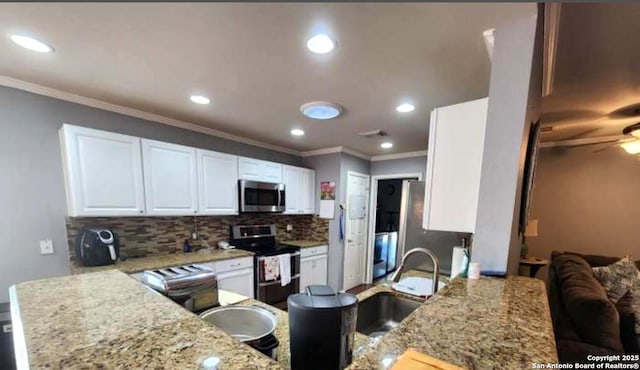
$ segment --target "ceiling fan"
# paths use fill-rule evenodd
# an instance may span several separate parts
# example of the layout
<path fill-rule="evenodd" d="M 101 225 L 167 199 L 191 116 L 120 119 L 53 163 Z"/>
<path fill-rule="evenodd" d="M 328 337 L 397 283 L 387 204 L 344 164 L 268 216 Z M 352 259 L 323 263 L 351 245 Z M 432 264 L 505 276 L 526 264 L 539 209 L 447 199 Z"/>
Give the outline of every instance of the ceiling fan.
<path fill-rule="evenodd" d="M 614 141 L 611 145 L 594 151 L 595 152 L 600 152 L 614 147 L 619 146 L 624 149 L 628 153 L 634 155 L 640 154 L 640 122 L 624 127 L 622 131 L 623 136 L 624 135 L 628 137 Z"/>

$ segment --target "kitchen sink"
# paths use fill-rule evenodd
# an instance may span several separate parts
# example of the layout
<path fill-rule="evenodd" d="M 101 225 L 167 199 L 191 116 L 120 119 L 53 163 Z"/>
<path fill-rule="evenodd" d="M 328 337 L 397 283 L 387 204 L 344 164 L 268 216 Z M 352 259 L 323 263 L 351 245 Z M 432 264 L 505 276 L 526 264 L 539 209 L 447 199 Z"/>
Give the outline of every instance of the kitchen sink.
<path fill-rule="evenodd" d="M 400 297 L 388 292 L 380 292 L 358 303 L 356 331 L 373 337 L 383 335 L 399 324 L 405 318 L 421 305 L 421 302 L 416 301 Z"/>

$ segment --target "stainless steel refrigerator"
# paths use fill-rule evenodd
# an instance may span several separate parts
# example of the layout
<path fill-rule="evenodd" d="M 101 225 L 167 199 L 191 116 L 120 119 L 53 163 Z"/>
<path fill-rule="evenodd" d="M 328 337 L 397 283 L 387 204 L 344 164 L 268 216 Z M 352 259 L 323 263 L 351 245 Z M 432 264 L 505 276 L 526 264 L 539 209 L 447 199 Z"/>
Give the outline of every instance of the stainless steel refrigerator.
<path fill-rule="evenodd" d="M 425 185 L 424 181 L 411 181 L 403 181 L 401 210 L 400 215 L 400 221 L 397 258 L 399 262 L 403 254 L 414 248 L 425 248 L 434 252 L 439 260 L 441 273 L 450 274 L 453 249 L 454 246 L 461 246 L 461 238 L 469 238 L 471 234 L 451 232 L 424 230 L 422 224 L 424 205 Z M 433 271 L 431 261 L 425 258 L 421 255 L 413 255 L 407 262 L 405 269 L 418 269 L 426 271 Z"/>

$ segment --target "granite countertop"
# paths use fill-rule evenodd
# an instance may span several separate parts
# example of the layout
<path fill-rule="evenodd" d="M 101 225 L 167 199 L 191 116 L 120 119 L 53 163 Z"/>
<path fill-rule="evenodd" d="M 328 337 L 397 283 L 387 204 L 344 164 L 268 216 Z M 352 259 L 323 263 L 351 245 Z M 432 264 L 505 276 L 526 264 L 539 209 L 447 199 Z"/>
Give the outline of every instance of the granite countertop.
<path fill-rule="evenodd" d="M 237 249 L 226 250 L 218 249 L 212 249 L 204 252 L 181 253 L 157 255 L 148 256 L 148 257 L 129 258 L 123 261 L 119 261 L 113 265 L 90 267 L 80 266 L 75 263 L 70 264 L 70 269 L 72 274 L 79 274 L 103 271 L 116 269 L 126 273 L 134 273 L 152 269 L 195 263 L 201 263 L 222 260 L 253 256 L 253 252 Z"/>
<path fill-rule="evenodd" d="M 232 338 L 166 298 L 148 289 L 121 271 L 113 270 L 23 283 L 10 288 L 11 307 L 19 369 L 89 369 L 93 368 L 116 369 L 143 368 L 166 369 L 198 369 L 204 359 L 212 355 L 220 358 L 220 369 L 282 369 L 278 363 Z"/>
<path fill-rule="evenodd" d="M 328 245 L 328 241 L 310 240 L 287 240 L 285 241 L 280 241 L 280 244 L 288 245 L 297 247 L 302 248 L 308 248 L 320 246 Z"/>
<path fill-rule="evenodd" d="M 478 280 L 456 278 L 377 342 L 359 353 L 348 370 L 365 370 L 382 369 L 409 348 L 468 369 L 530 369 L 533 363 L 558 363 L 553 331 L 544 282 L 540 280 L 516 276 L 504 278 L 483 277 Z M 359 301 L 379 292 L 392 291 L 389 287 L 380 285 L 358 294 Z"/>
<path fill-rule="evenodd" d="M 94 368 L 145 368 L 198 369 L 208 356 L 220 357 L 220 369 L 289 369 L 288 313 L 268 305 L 233 293 L 220 292 L 220 299 L 231 304 L 255 304 L 267 308 L 277 316 L 278 324 L 275 334 L 280 343 L 277 362 L 241 343 L 159 294 L 148 289 L 121 271 L 106 271 L 21 283 L 10 288 L 11 308 L 19 369 L 63 368 L 67 369 Z M 545 287 L 543 281 L 523 277 L 483 278 L 477 280 L 456 278 L 386 335 L 374 341 L 356 332 L 353 363 L 348 369 L 382 369 L 409 348 L 469 369 L 517 369 L 530 368 L 532 363 L 556 363 L 557 358 Z M 357 295 L 360 301 L 380 292 L 393 292 L 387 285 L 378 285 Z"/>

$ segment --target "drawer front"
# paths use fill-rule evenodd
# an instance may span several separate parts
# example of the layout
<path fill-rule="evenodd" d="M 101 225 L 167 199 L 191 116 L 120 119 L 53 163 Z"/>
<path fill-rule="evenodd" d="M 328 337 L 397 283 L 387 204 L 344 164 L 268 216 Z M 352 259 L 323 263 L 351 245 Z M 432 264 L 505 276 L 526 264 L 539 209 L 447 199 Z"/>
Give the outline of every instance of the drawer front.
<path fill-rule="evenodd" d="M 302 258 L 323 254 L 327 254 L 328 252 L 328 246 L 324 245 L 323 246 L 319 246 L 310 248 L 305 248 L 301 249 L 301 256 Z"/>
<path fill-rule="evenodd" d="M 215 273 L 219 273 L 245 268 L 253 268 L 253 257 L 245 257 L 241 258 L 219 261 L 215 261 Z"/>

